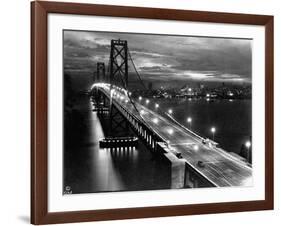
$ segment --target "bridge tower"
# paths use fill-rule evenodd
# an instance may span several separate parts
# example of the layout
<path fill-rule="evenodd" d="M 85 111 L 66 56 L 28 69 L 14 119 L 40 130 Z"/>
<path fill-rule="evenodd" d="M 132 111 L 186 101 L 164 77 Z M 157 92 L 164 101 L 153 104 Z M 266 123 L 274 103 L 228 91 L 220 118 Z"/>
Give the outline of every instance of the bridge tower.
<path fill-rule="evenodd" d="M 110 84 L 120 85 L 127 90 L 128 86 L 128 50 L 127 41 L 118 39 L 119 40 L 111 40 L 110 64 Z"/>
<path fill-rule="evenodd" d="M 95 83 L 100 82 L 105 82 L 105 63 L 103 62 L 97 62 L 96 67 L 96 71 L 93 72 L 93 79 Z M 98 110 L 103 109 L 105 104 L 105 98 L 98 92 L 94 93 L 96 105 Z"/>
<path fill-rule="evenodd" d="M 97 68 L 96 77 L 98 82 L 103 81 L 101 82 L 105 82 L 105 63 L 103 62 L 98 62 L 97 64 Z"/>
<path fill-rule="evenodd" d="M 96 80 L 96 73 L 97 72 L 93 71 L 93 81 L 95 84 Z"/>
<path fill-rule="evenodd" d="M 97 70 L 93 72 L 93 80 L 94 82 L 98 82 L 102 81 L 105 82 L 105 63 L 103 62 L 97 62 L 96 69 Z"/>
<path fill-rule="evenodd" d="M 127 41 L 118 39 L 119 40 L 111 40 L 110 63 L 109 61 L 110 76 L 109 81 L 111 85 L 116 85 L 122 87 L 127 90 L 128 86 L 128 50 Z M 127 120 L 123 116 L 113 105 L 110 99 L 110 106 L 109 111 L 110 115 L 109 119 L 110 133 L 111 136 L 127 136 L 129 131 L 129 124 Z"/>

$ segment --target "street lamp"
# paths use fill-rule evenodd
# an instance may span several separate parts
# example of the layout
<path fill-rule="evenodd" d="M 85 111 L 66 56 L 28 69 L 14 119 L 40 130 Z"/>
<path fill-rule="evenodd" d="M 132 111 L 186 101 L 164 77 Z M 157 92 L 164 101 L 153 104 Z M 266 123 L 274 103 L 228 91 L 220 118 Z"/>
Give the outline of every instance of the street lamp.
<path fill-rule="evenodd" d="M 173 112 L 172 108 L 171 110 L 170 108 L 168 111 L 169 114 L 172 114 Z"/>
<path fill-rule="evenodd" d="M 142 99 L 142 97 L 140 95 L 138 99 L 141 101 Z"/>
<path fill-rule="evenodd" d="M 174 130 L 171 128 L 172 129 L 168 129 L 168 132 L 170 135 L 173 134 Z"/>
<path fill-rule="evenodd" d="M 247 141 L 246 140 L 245 145 L 247 148 L 247 161 L 250 162 L 250 152 L 251 142 L 250 141 Z"/>
<path fill-rule="evenodd" d="M 146 103 L 147 104 L 150 102 L 147 98 Z"/>
<path fill-rule="evenodd" d="M 155 106 L 155 108 L 158 108 L 159 106 L 160 105 L 156 103 Z"/>
<path fill-rule="evenodd" d="M 196 152 L 199 148 L 199 146 L 198 145 L 194 145 L 194 147 L 193 147 Z"/>
<path fill-rule="evenodd" d="M 211 131 L 213 135 L 213 139 L 214 141 L 214 137 L 216 130 L 216 129 L 217 128 L 213 127 L 212 126 Z"/>
<path fill-rule="evenodd" d="M 251 142 L 250 141 L 246 141 L 245 146 L 249 149 L 251 145 Z"/>
<path fill-rule="evenodd" d="M 159 118 L 154 118 L 153 121 L 156 125 L 157 124 L 159 120 L 157 119 Z"/>
<path fill-rule="evenodd" d="M 113 88 L 110 92 L 112 98 L 115 94 L 115 90 Z"/>
<path fill-rule="evenodd" d="M 190 130 L 191 128 L 192 122 L 192 118 L 190 116 L 189 118 L 188 116 L 187 121 L 190 125 Z"/>

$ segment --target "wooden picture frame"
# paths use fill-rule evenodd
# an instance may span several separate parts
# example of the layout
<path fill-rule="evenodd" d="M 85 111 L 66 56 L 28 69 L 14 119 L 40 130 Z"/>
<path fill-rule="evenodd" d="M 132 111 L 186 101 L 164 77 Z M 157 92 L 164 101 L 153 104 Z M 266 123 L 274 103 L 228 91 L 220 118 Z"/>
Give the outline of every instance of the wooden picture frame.
<path fill-rule="evenodd" d="M 38 1 L 31 2 L 31 224 L 43 224 L 77 222 L 109 220 L 155 217 L 230 212 L 243 211 L 266 210 L 273 209 L 273 202 L 274 198 L 273 193 L 273 16 L 223 13 L 181 10 L 149 8 L 130 7 L 86 4 Z M 160 19 L 164 20 L 187 21 L 219 23 L 250 25 L 261 25 L 265 27 L 265 119 L 265 200 L 235 202 L 198 204 L 151 207 L 126 208 L 118 209 L 96 210 L 64 212 L 48 212 L 48 114 L 48 89 L 47 85 L 48 75 L 47 47 L 48 31 L 48 14 L 52 13 L 83 15 L 108 16 L 130 18 Z"/>

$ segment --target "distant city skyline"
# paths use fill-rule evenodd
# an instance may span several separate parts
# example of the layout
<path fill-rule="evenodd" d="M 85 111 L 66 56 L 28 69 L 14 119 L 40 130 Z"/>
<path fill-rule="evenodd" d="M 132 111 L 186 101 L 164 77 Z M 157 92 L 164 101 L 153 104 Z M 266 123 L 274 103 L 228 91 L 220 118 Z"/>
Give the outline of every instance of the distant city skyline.
<path fill-rule="evenodd" d="M 109 58 L 111 39 L 118 39 L 127 40 L 130 53 L 139 73 L 144 82 L 148 83 L 152 82 L 154 86 L 166 85 L 173 86 L 182 86 L 188 83 L 229 83 L 229 82 L 238 84 L 247 83 L 251 83 L 252 71 L 252 57 L 251 40 L 245 39 L 214 38 L 208 37 L 199 37 L 137 34 L 87 31 L 70 31 L 66 30 L 64 33 L 64 72 L 71 75 L 84 76 L 92 76 L 98 62 L 104 62 L 107 66 Z M 132 65 L 129 62 L 129 82 L 133 83 L 137 83 L 137 76 L 134 74 Z"/>

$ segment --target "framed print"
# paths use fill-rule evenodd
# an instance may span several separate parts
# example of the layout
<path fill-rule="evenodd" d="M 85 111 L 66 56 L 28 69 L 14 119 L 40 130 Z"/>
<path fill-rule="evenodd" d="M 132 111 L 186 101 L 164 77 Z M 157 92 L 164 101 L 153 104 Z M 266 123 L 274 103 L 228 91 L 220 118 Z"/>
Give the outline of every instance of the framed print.
<path fill-rule="evenodd" d="M 44 224 L 184 215 L 273 209 L 273 16 L 222 13 L 181 10 L 36 1 L 31 3 L 31 179 L 31 224 Z"/>

